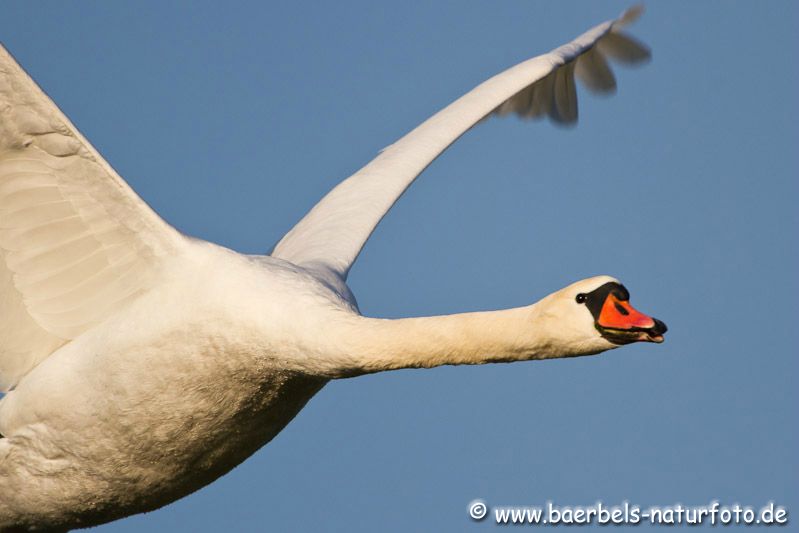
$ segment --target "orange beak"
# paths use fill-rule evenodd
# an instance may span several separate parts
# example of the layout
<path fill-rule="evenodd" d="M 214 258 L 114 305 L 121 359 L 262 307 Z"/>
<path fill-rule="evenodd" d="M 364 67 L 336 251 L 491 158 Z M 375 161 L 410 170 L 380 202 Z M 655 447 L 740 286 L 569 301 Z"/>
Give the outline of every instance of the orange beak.
<path fill-rule="evenodd" d="M 578 303 L 584 302 L 594 318 L 596 328 L 605 339 L 616 345 L 622 345 L 634 342 L 647 342 L 660 343 L 664 341 L 663 335 L 668 331 L 666 324 L 659 320 L 639 312 L 629 304 L 629 293 L 626 288 L 617 282 L 609 282 L 589 293 L 577 295 L 576 299 Z"/>
<path fill-rule="evenodd" d="M 640 312 L 634 309 L 628 301 L 621 301 L 615 295 L 611 293 L 606 298 L 597 321 L 601 327 L 619 330 L 629 330 L 634 328 L 645 329 L 649 329 L 655 327 L 655 320 L 651 317 Z"/>

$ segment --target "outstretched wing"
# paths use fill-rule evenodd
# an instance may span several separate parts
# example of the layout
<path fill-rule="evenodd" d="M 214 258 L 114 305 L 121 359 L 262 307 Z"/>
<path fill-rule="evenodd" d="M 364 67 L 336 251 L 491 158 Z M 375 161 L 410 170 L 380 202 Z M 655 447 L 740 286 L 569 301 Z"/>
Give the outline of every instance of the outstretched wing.
<path fill-rule="evenodd" d="M 598 25 L 573 41 L 550 52 L 519 64 L 486 81 L 436 114 L 388 148 L 363 168 L 330 191 L 274 248 L 271 255 L 345 279 L 348 271 L 376 226 L 391 207 L 418 175 L 450 145 L 474 125 L 491 114 L 515 113 L 524 118 L 547 116 L 560 123 L 571 123 L 577 120 L 577 103 L 574 79 L 576 75 L 590 89 L 601 93 L 615 90 L 615 79 L 605 59 L 610 58 L 625 63 L 635 63 L 648 59 L 649 53 L 646 47 L 619 31 L 638 17 L 643 9 L 636 7 L 624 13 L 619 19 Z"/>
<path fill-rule="evenodd" d="M 183 237 L 154 213 L 102 158 L 1 45 L 0 47 L 0 390 L 7 390 L 32 368 L 59 347 L 105 319 L 147 289 L 156 276 L 160 259 L 176 247 Z"/>

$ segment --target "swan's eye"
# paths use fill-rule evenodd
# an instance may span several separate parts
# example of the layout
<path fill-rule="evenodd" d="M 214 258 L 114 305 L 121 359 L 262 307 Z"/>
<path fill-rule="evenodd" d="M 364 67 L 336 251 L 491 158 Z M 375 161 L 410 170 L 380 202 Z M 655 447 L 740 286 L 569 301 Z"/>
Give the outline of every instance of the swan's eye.
<path fill-rule="evenodd" d="M 577 294 L 575 299 L 578 304 L 580 304 L 584 303 L 587 299 L 587 295 L 583 293 L 578 293 L 580 294 Z"/>

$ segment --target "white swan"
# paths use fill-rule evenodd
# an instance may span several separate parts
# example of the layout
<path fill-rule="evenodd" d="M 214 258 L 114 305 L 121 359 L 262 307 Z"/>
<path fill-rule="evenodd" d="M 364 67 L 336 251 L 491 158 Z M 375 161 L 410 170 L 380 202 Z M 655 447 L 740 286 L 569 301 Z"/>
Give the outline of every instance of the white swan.
<path fill-rule="evenodd" d="M 362 317 L 344 280 L 373 228 L 418 174 L 463 133 L 488 115 L 513 112 L 525 117 L 545 115 L 563 123 L 577 120 L 575 74 L 594 90 L 611 91 L 616 85 L 605 56 L 632 63 L 647 58 L 646 48 L 618 31 L 639 14 L 633 9 L 615 21 L 605 22 L 556 50 L 520 64 L 483 83 L 383 151 L 376 159 L 332 190 L 276 246 L 271 256 L 245 256 L 215 245 L 185 237 L 161 220 L 127 185 L 5 51 L 0 49 L 0 386 L 7 392 L 0 405 L 0 529 L 62 529 L 92 525 L 161 506 L 212 482 L 273 438 L 328 380 L 399 368 L 539 359 L 594 354 L 634 341 L 662 342 L 665 324 L 633 310 L 625 287 L 607 275 L 579 281 L 525 308 L 447 316 L 388 320 Z"/>

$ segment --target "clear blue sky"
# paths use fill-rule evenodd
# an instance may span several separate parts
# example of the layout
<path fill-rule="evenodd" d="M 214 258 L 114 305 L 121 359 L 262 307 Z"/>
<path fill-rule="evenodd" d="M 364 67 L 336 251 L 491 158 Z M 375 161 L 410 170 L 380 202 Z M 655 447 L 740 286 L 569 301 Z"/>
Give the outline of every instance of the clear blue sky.
<path fill-rule="evenodd" d="M 388 318 L 525 305 L 583 276 L 611 274 L 625 282 L 637 307 L 666 321 L 670 329 L 665 345 L 634 345 L 593 358 L 389 373 L 328 384 L 272 443 L 218 482 L 162 510 L 104 526 L 99 531 L 219 531 L 233 524 L 238 531 L 335 530 L 452 531 L 492 529 L 468 519 L 465 505 L 478 496 L 493 504 L 616 504 L 625 499 L 643 505 L 726 503 L 761 505 L 772 499 L 799 514 L 797 411 L 798 230 L 797 201 L 797 4 L 793 2 L 655 2 L 631 32 L 653 48 L 653 61 L 642 69 L 617 69 L 620 91 L 610 100 L 581 93 L 580 125 L 571 129 L 507 119 L 481 124 L 436 162 L 384 220 L 350 275 L 363 313 Z M 243 251 L 264 252 L 329 189 L 402 134 L 477 83 L 512 64 L 555 47 L 622 10 L 628 2 L 521 1 L 246 3 L 164 2 L 2 3 L 0 38 L 129 183 L 171 223 L 187 233 Z"/>

